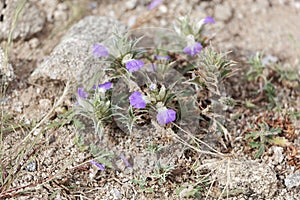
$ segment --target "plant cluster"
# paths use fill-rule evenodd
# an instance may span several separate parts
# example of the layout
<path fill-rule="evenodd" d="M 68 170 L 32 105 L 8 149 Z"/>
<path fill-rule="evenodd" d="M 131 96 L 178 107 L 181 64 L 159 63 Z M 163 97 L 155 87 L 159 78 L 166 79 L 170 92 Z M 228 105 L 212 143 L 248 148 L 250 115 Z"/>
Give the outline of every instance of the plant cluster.
<path fill-rule="evenodd" d="M 131 39 L 129 34 L 123 34 L 116 32 L 110 42 L 97 44 L 91 47 L 92 55 L 109 63 L 108 67 L 105 70 L 105 78 L 101 79 L 91 88 L 78 87 L 77 101 L 74 107 L 75 113 L 83 116 L 93 121 L 95 131 L 102 139 L 105 126 L 113 122 L 124 124 L 127 130 L 131 133 L 134 127 L 139 128 L 146 124 L 156 123 L 161 126 L 168 127 L 176 129 L 174 125 L 180 126 L 187 123 L 190 117 L 196 119 L 196 126 L 199 126 L 200 113 L 212 118 L 214 116 L 206 114 L 217 111 L 203 105 L 203 101 L 211 98 L 215 95 L 215 99 L 220 105 L 226 106 L 231 99 L 224 94 L 222 82 L 235 71 L 233 67 L 236 63 L 227 59 L 227 54 L 217 53 L 210 44 L 208 45 L 207 37 L 202 36 L 206 25 L 215 23 L 214 19 L 208 16 L 196 23 L 191 21 L 189 17 L 180 18 L 175 28 L 177 35 L 177 40 L 181 41 L 178 45 L 182 52 L 175 52 L 175 55 L 179 55 L 189 62 L 189 66 L 179 66 L 185 68 L 182 73 L 176 70 L 177 62 L 172 51 L 158 49 L 151 51 L 145 49 L 137 48 L 137 44 L 143 38 Z M 222 130 L 223 127 L 221 123 L 215 123 L 220 125 Z M 221 106 L 221 110 L 225 108 Z"/>

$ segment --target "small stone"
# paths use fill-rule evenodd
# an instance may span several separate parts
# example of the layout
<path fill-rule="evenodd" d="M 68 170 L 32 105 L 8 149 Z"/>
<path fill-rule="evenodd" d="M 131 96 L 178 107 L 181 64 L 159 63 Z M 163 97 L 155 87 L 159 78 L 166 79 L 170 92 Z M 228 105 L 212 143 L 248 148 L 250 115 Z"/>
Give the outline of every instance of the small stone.
<path fill-rule="evenodd" d="M 46 111 L 50 109 L 52 105 L 52 104 L 51 100 L 47 99 L 40 99 L 39 102 L 39 108 L 44 111 Z"/>
<path fill-rule="evenodd" d="M 282 147 L 273 146 L 272 149 L 273 147 L 274 156 L 273 154 L 275 164 L 279 164 L 284 160 L 283 149 Z"/>
<path fill-rule="evenodd" d="M 285 185 L 288 189 L 289 188 L 300 186 L 300 171 L 296 171 L 295 173 L 292 173 L 286 177 L 285 181 L 284 179 Z"/>
<path fill-rule="evenodd" d="M 34 132 L 33 133 L 34 136 L 38 136 L 36 135 L 40 134 L 41 130 L 40 128 L 36 128 Z"/>
<path fill-rule="evenodd" d="M 40 42 L 39 39 L 35 38 L 31 38 L 33 39 L 29 40 L 29 45 L 31 49 L 35 49 L 39 46 Z"/>
<path fill-rule="evenodd" d="M 130 16 L 128 20 L 127 25 L 128 27 L 132 27 L 136 22 L 137 18 L 137 16 L 133 16 L 135 15 L 131 16 Z"/>
<path fill-rule="evenodd" d="M 162 5 L 159 6 L 159 11 L 162 13 L 167 13 L 168 11 L 168 7 L 167 6 L 162 4 Z"/>
<path fill-rule="evenodd" d="M 126 9 L 131 10 L 135 8 L 137 3 L 137 0 L 130 0 L 126 2 L 125 5 Z"/>
<path fill-rule="evenodd" d="M 24 168 L 24 170 L 31 172 L 35 172 L 37 169 L 37 165 L 36 161 L 32 161 L 28 163 Z"/>
<path fill-rule="evenodd" d="M 68 17 L 67 13 L 66 12 L 66 11 L 68 8 L 66 4 L 65 3 L 61 3 L 57 5 L 57 9 L 58 10 L 54 11 L 53 16 L 54 14 L 54 20 L 57 21 L 61 22 L 62 21 L 67 21 Z"/>

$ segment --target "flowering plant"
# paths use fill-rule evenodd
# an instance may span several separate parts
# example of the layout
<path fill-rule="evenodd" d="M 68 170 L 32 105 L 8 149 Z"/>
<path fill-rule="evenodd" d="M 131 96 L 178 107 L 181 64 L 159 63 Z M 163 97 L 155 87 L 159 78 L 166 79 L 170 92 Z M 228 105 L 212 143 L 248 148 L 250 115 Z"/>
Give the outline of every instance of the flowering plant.
<path fill-rule="evenodd" d="M 131 133 L 134 126 L 148 124 L 153 120 L 162 126 L 178 123 L 185 118 L 194 118 L 188 113 L 198 113 L 193 110 L 202 100 L 198 98 L 200 93 L 207 92 L 220 95 L 219 83 L 233 72 L 232 67 L 234 63 L 225 59 L 225 55 L 216 53 L 211 47 L 207 47 L 207 38 L 203 37 L 204 25 L 216 23 L 213 18 L 207 17 L 194 24 L 188 16 L 183 18 L 179 19 L 179 25 L 175 27 L 175 30 L 185 43 L 185 47 L 181 49 L 183 54 L 194 58 L 189 60 L 192 67 L 182 70 L 189 73 L 181 74 L 174 70 L 176 65 L 176 57 L 174 57 L 167 51 L 162 52 L 157 50 L 156 54 L 152 55 L 141 49 L 135 47 L 142 38 L 131 40 L 128 34 L 124 34 L 116 33 L 110 42 L 106 44 L 97 44 L 92 47 L 92 54 L 96 57 L 105 58 L 109 65 L 108 69 L 105 69 L 111 82 L 102 83 L 93 87 L 94 93 L 92 96 L 82 88 L 78 89 L 78 102 L 77 110 L 79 109 L 80 113 L 93 119 L 96 130 L 103 129 L 105 122 L 113 116 L 115 121 L 119 121 L 125 125 Z M 113 95 L 111 97 L 106 91 L 110 90 L 112 83 L 117 87 L 112 91 Z M 180 106 L 186 109 L 192 109 L 192 112 L 180 110 Z"/>

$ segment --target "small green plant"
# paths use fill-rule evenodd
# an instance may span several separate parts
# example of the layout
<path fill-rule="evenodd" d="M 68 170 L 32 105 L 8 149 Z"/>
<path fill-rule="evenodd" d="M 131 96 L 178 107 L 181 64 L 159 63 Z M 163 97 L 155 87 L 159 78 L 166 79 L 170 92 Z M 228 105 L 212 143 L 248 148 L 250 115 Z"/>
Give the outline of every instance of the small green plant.
<path fill-rule="evenodd" d="M 158 151 L 163 148 L 159 145 L 157 145 L 151 142 L 148 146 L 146 150 L 153 153 Z"/>
<path fill-rule="evenodd" d="M 269 78 L 269 74 L 273 71 L 273 67 L 268 64 L 262 62 L 263 54 L 259 53 L 256 53 L 256 55 L 250 58 L 248 62 L 249 63 L 251 67 L 247 73 L 246 74 L 247 77 L 249 81 L 253 81 L 258 83 L 260 88 L 256 91 L 253 93 L 258 94 L 262 97 L 265 94 L 269 102 L 268 107 L 270 109 L 271 109 L 275 106 L 279 106 L 276 100 L 276 90 L 274 85 L 272 82 L 272 77 Z"/>
<path fill-rule="evenodd" d="M 233 67 L 237 64 L 233 61 L 226 58 L 228 53 L 217 53 L 211 46 L 205 49 L 204 49 L 197 64 L 195 69 L 191 73 L 193 78 L 189 80 L 189 83 L 193 84 L 200 88 L 199 92 L 203 92 L 203 90 L 207 90 L 213 94 L 220 96 L 222 88 L 220 87 L 225 79 L 234 74 L 236 70 Z"/>
<path fill-rule="evenodd" d="M 250 139 L 249 144 L 251 148 L 259 149 L 255 155 L 255 158 L 260 158 L 263 154 L 265 151 L 267 143 L 268 144 L 281 144 L 281 145 L 285 143 L 284 139 L 278 136 L 278 134 L 280 134 L 282 130 L 281 128 L 270 128 L 268 124 L 264 122 L 259 124 L 259 130 L 255 131 L 251 131 L 250 133 L 246 134 L 246 139 Z"/>
<path fill-rule="evenodd" d="M 247 62 L 249 63 L 251 67 L 247 73 L 246 74 L 248 80 L 252 81 L 256 81 L 261 77 L 265 77 L 264 73 L 264 69 L 267 67 L 264 65 L 263 66 L 262 59 L 263 55 L 260 53 L 258 51 L 255 55 L 255 56 L 250 57 L 249 61 Z"/>
<path fill-rule="evenodd" d="M 138 185 L 142 192 L 151 193 L 153 193 L 154 192 L 153 188 L 149 187 L 148 188 L 148 183 L 146 179 L 147 178 L 144 178 L 140 179 L 132 179 L 131 182 Z"/>
<path fill-rule="evenodd" d="M 159 162 L 157 168 L 154 173 L 151 177 L 154 178 L 158 179 L 159 181 L 164 183 L 165 182 L 166 182 L 167 177 L 171 174 L 172 170 L 176 169 L 174 165 L 167 166 L 161 165 Z"/>
<path fill-rule="evenodd" d="M 203 194 L 204 188 L 200 186 L 192 186 L 192 184 L 188 186 L 180 186 L 176 188 L 176 194 L 181 198 L 191 198 L 200 199 L 201 197 L 202 192 Z"/>
<path fill-rule="evenodd" d="M 279 75 L 279 81 L 283 83 L 286 86 L 290 88 L 295 88 L 299 87 L 300 83 L 300 75 L 296 67 L 293 67 L 289 65 L 285 67 L 279 66 L 281 65 L 276 65 L 275 68 L 276 73 Z"/>

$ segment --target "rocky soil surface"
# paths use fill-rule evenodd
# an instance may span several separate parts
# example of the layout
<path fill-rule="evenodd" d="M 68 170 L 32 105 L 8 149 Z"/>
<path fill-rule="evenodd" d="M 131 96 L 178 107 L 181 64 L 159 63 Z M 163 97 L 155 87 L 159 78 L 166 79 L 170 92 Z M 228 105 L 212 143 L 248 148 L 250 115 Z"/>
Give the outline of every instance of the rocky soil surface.
<path fill-rule="evenodd" d="M 140 46 L 152 48 L 159 44 L 161 33 L 175 34 L 172 28 L 177 18 L 189 13 L 192 20 L 199 20 L 206 16 L 213 16 L 217 22 L 207 29 L 207 34 L 217 51 L 225 52 L 230 51 L 229 56 L 236 61 L 242 73 L 249 67 L 246 63 L 248 58 L 258 52 L 263 52 L 266 60 L 278 63 L 282 69 L 298 69 L 294 72 L 300 77 L 300 0 L 246 0 L 242 1 L 230 0 L 166 0 L 152 11 L 147 10 L 148 0 L 112 0 L 94 1 L 90 0 L 42 1 L 0 0 L 0 60 L 1 86 L 8 85 L 5 95 L 0 96 L 1 108 L 7 113 L 5 120 L 1 122 L 4 127 L 2 147 L 2 178 L 7 177 L 10 169 L 19 173 L 9 188 L 1 187 L 0 198 L 15 199 L 180 199 L 184 198 L 201 199 L 300 199 L 300 120 L 299 115 L 291 119 L 285 114 L 291 112 L 300 113 L 300 90 L 299 81 L 287 82 L 278 85 L 278 94 L 283 108 L 281 113 L 270 111 L 261 112 L 249 109 L 239 109 L 243 117 L 228 124 L 231 139 L 203 136 L 204 141 L 228 156 L 218 157 L 202 154 L 175 141 L 174 133 L 155 124 L 146 130 L 135 130 L 131 134 L 113 125 L 106 130 L 104 139 L 95 143 L 105 158 L 109 156 L 112 165 L 103 171 L 95 169 L 89 162 L 93 155 L 84 150 L 84 144 L 97 140 L 92 133 L 92 129 L 78 130 L 68 120 L 61 126 L 60 112 L 65 109 L 69 110 L 73 107 L 76 87 L 84 85 L 102 62 L 92 57 L 90 48 L 93 44 L 109 42 L 109 38 L 116 27 L 123 32 L 126 28 L 135 36 L 145 35 Z M 249 125 L 260 121 L 282 127 L 290 136 L 288 142 L 289 146 L 269 146 L 262 158 L 254 159 L 254 154 L 244 137 Z M 251 86 L 242 85 L 237 77 L 233 77 L 229 82 L 228 94 L 239 100 L 248 97 L 246 93 Z M 172 166 L 166 180 L 162 181 L 156 176 L 158 163 L 163 166 Z M 78 135 L 89 135 L 82 145 L 75 145 Z M 153 150 L 157 146 L 164 147 L 159 150 Z M 208 173 L 210 181 L 205 182 Z M 129 163 L 123 161 L 125 156 Z"/>

